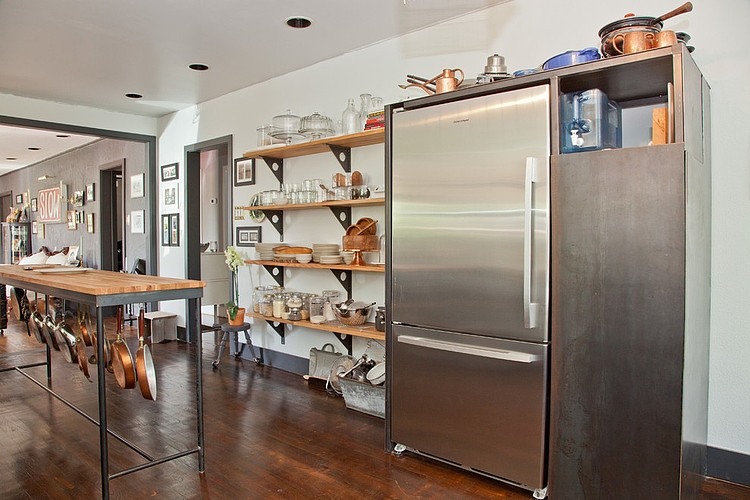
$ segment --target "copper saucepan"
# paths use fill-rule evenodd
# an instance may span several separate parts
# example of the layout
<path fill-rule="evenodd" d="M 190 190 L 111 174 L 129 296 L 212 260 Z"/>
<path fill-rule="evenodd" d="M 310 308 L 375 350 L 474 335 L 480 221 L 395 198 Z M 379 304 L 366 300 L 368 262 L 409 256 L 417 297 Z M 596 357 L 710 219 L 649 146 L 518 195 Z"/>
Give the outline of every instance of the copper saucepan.
<path fill-rule="evenodd" d="M 138 384 L 142 394 L 145 399 L 156 400 L 157 391 L 155 370 L 149 346 L 145 342 L 145 321 L 144 310 L 141 308 L 138 319 L 139 343 L 139 347 L 136 354 L 136 369 Z"/>
<path fill-rule="evenodd" d="M 130 389 L 134 388 L 136 383 L 136 374 L 132 356 L 129 348 L 122 337 L 123 310 L 122 306 L 118 306 L 117 313 L 116 324 L 117 337 L 115 341 L 111 346 L 111 351 L 112 365 L 117 383 L 121 388 Z"/>
<path fill-rule="evenodd" d="M 60 350 L 60 346 L 57 341 L 55 330 L 56 326 L 51 316 L 47 315 L 43 320 L 42 324 L 43 328 L 42 332 L 48 345 L 55 350 Z"/>
<path fill-rule="evenodd" d="M 77 359 L 80 370 L 89 381 L 93 382 L 90 376 L 88 366 L 88 361 L 83 334 L 84 327 L 81 320 L 80 322 L 81 316 L 79 311 L 79 327 L 78 332 L 76 335 L 76 341 L 75 346 Z"/>
<path fill-rule="evenodd" d="M 54 331 L 63 357 L 70 363 L 77 363 L 77 353 L 76 346 L 77 342 L 75 334 L 70 327 L 66 324 L 63 318 L 56 326 Z"/>
<path fill-rule="evenodd" d="M 600 51 L 604 57 L 618 56 L 626 52 L 623 43 L 625 36 L 630 33 L 638 33 L 653 36 L 660 32 L 663 26 L 663 21 L 684 13 L 692 11 L 693 6 L 691 2 L 687 2 L 665 14 L 658 17 L 636 16 L 632 14 L 627 14 L 624 18 L 610 23 L 601 28 L 598 33 L 601 39 L 601 46 Z"/>

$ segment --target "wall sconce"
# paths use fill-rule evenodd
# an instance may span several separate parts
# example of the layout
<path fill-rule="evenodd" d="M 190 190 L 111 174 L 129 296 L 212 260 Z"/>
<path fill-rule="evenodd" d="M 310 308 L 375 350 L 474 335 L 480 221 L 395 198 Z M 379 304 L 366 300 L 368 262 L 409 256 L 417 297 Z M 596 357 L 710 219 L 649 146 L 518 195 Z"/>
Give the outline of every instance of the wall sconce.
<path fill-rule="evenodd" d="M 54 178 L 54 176 L 48 175 L 47 176 L 46 174 L 39 177 L 38 176 L 38 181 L 41 181 Z"/>

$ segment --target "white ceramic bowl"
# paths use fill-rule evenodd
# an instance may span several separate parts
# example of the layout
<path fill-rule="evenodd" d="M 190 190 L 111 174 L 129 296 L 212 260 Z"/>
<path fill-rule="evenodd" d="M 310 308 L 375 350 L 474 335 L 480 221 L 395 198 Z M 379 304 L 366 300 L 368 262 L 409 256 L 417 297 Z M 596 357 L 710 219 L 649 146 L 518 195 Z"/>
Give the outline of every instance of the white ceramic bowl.
<path fill-rule="evenodd" d="M 312 254 L 297 254 L 296 257 L 297 262 L 302 263 L 308 263 L 312 261 Z"/>

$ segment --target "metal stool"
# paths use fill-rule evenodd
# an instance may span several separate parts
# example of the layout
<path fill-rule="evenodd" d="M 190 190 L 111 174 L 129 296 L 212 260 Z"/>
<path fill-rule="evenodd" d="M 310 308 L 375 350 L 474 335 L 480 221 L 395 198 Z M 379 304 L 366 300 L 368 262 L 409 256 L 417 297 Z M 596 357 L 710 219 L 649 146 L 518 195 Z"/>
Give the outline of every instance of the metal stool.
<path fill-rule="evenodd" d="M 257 357 L 255 354 L 255 349 L 252 343 L 249 332 L 251 324 L 246 322 L 241 325 L 235 326 L 226 323 L 222 324 L 221 329 L 223 333 L 217 358 L 212 363 L 212 367 L 217 368 L 225 348 L 226 342 L 231 332 L 232 333 L 235 349 L 235 358 L 240 358 L 245 345 L 238 342 L 238 332 L 242 331 L 244 334 L 246 342 L 250 349 L 254 360 L 259 366 L 263 363 L 262 358 Z"/>

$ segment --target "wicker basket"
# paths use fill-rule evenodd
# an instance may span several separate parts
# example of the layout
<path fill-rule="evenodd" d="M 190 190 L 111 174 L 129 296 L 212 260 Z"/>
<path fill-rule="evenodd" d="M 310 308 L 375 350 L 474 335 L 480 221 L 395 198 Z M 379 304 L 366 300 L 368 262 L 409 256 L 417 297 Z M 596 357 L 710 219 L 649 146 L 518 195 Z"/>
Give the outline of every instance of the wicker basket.
<path fill-rule="evenodd" d="M 340 311 L 338 307 L 334 306 L 331 308 L 338 320 L 345 325 L 350 326 L 357 326 L 365 323 L 373 306 L 344 311 L 345 312 Z"/>

